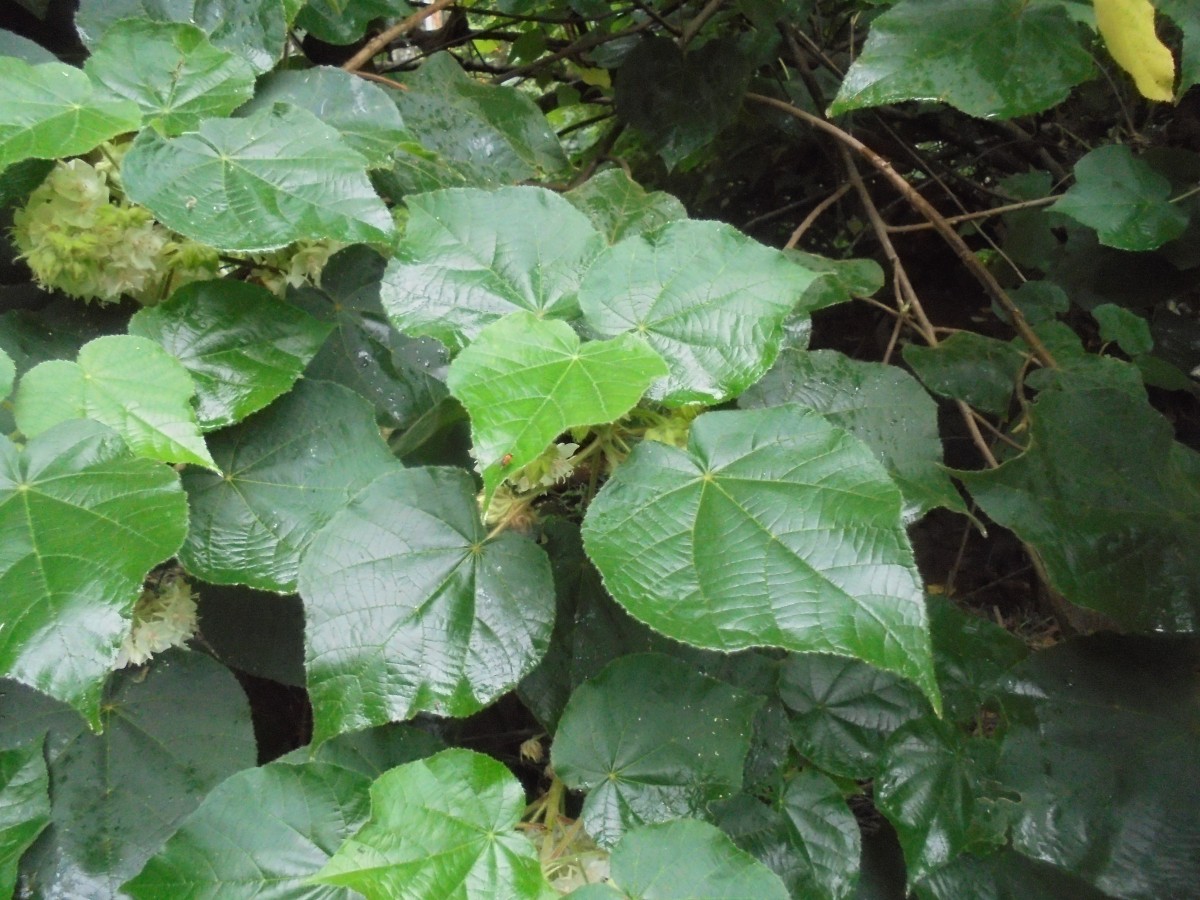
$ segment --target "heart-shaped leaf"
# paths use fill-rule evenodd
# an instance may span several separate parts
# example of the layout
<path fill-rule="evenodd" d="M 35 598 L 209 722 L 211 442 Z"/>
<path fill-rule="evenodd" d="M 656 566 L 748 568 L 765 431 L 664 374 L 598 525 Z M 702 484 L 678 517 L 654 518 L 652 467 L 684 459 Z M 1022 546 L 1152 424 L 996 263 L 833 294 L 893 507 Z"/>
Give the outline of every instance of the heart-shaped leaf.
<path fill-rule="evenodd" d="M 0 750 L 0 896 L 10 896 L 15 892 L 20 858 L 50 821 L 49 776 L 43 754 L 43 740 L 39 738 L 9 749 Z"/>
<path fill-rule="evenodd" d="M 588 325 L 602 338 L 631 332 L 643 337 L 666 360 L 671 373 L 652 387 L 649 396 L 673 407 L 693 402 L 716 404 L 736 396 L 760 378 L 775 360 L 782 339 L 784 319 L 794 310 L 816 275 L 776 251 L 752 240 L 731 227 L 712 221 L 676 221 L 653 233 L 630 237 L 600 254 L 580 284 L 578 299 Z"/>
<path fill-rule="evenodd" d="M 6 438 L 0 438 L 0 534 L 5 535 L 0 556 L 0 672 L 72 705 L 97 729 L 101 724 L 99 704 L 102 689 L 129 625 L 128 617 L 148 571 L 177 552 L 186 531 L 186 504 L 177 476 L 169 467 L 132 456 L 119 436 L 94 421 L 72 421 L 37 436 L 21 452 Z"/>
<path fill-rule="evenodd" d="M 430 468 L 399 471 L 376 480 L 328 523 L 309 546 L 300 570 L 300 592 L 305 601 L 308 685 L 313 707 L 313 742 L 318 743 L 340 733 L 409 717 L 424 709 L 441 715 L 464 716 L 478 711 L 515 685 L 540 659 L 548 644 L 554 609 L 553 584 L 544 551 L 528 540 L 508 532 L 490 541 L 480 519 L 473 481 L 464 470 Z"/>
<path fill-rule="evenodd" d="M 63 421 L 85 417 L 103 423 L 119 433 L 136 455 L 168 462 L 187 462 L 214 469 L 215 465 L 197 425 L 195 412 L 190 403 L 196 388 L 184 367 L 159 345 L 144 337 L 115 335 L 97 338 L 81 348 L 76 362 L 53 360 L 39 364 L 23 376 L 14 402 L 17 426 L 28 436 L 34 436 Z"/>
<path fill-rule="evenodd" d="M 772 409 L 707 413 L 693 422 L 687 452 L 650 441 L 641 443 L 589 506 L 584 525 L 585 545 L 614 598 L 649 626 L 685 643 L 726 651 L 764 645 L 854 657 L 913 680 L 939 709 L 920 579 L 901 519 L 901 495 L 867 446 L 814 412 L 788 405 Z"/>
<path fill-rule="evenodd" d="M 205 120 L 196 131 L 167 139 L 150 129 L 141 132 L 122 162 L 122 179 L 129 198 L 149 208 L 164 225 L 190 238 L 226 251 L 259 251 L 279 248 L 299 240 L 328 238 L 348 242 L 389 242 L 394 227 L 390 213 L 374 192 L 365 173 L 366 160 L 343 142 L 338 132 L 306 110 L 281 103 L 245 118 Z"/>
<path fill-rule="evenodd" d="M 612 422 L 632 409 L 655 378 L 668 374 L 664 361 L 640 338 L 632 335 L 582 344 L 574 330 L 564 322 L 543 320 L 531 313 L 520 311 L 487 326 L 452 363 L 447 382 L 452 394 L 463 404 L 471 418 L 474 454 L 483 476 L 485 505 L 508 471 L 515 471 L 536 459 L 553 439 L 570 427 Z"/>

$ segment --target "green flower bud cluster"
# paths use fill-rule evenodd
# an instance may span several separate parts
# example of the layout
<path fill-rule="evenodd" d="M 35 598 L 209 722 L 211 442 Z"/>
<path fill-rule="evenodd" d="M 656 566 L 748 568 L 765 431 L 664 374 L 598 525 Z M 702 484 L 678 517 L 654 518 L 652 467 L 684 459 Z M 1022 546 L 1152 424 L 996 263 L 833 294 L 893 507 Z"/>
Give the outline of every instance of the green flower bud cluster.
<path fill-rule="evenodd" d="M 175 646 L 183 646 L 197 631 L 197 607 L 189 585 L 180 578 L 165 583 L 158 588 L 144 590 L 134 608 L 132 626 L 120 649 L 115 667 L 120 668 L 130 665 L 141 665 L 150 660 L 153 655 Z"/>
<path fill-rule="evenodd" d="M 696 404 L 671 410 L 665 415 L 660 415 L 644 433 L 644 438 L 680 448 L 686 448 L 692 422 L 704 409 L 703 405 Z"/>
<path fill-rule="evenodd" d="M 329 239 L 299 241 L 273 253 L 251 256 L 252 261 L 257 264 L 250 274 L 275 294 L 282 296 L 288 287 L 298 288 L 309 284 L 319 286 L 321 273 L 328 259 L 339 250 L 345 247 L 345 243 Z"/>
<path fill-rule="evenodd" d="M 13 241 L 40 284 L 87 301 L 115 302 L 128 293 L 147 306 L 164 298 L 168 292 L 187 282 L 215 277 L 219 271 L 216 251 L 174 234 L 156 221 L 147 209 L 127 202 L 119 191 L 119 176 L 110 160 L 94 165 L 83 159 L 58 162 L 41 185 L 32 192 L 27 203 L 14 213 Z"/>

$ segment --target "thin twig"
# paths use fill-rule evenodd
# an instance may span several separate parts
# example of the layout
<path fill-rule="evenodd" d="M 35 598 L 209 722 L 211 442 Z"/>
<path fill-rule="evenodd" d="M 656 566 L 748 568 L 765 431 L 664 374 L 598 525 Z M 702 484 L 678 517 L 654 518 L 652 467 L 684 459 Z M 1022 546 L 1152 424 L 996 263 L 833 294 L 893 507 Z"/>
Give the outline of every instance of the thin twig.
<path fill-rule="evenodd" d="M 999 464 L 979 429 L 972 409 L 964 400 L 955 400 L 955 403 L 976 447 L 983 457 L 989 468 L 998 468 Z"/>
<path fill-rule="evenodd" d="M 1058 200 L 1061 196 L 1050 196 L 1005 205 L 975 212 L 949 217 L 944 220 L 951 225 L 967 222 L 1030 208 L 1035 208 L 1048 205 Z M 903 225 L 887 225 L 889 233 L 905 233 L 932 229 L 936 227 L 933 222 L 926 222 Z"/>
<path fill-rule="evenodd" d="M 441 10 L 452 5 L 457 0 L 435 0 L 432 4 L 419 10 L 400 22 L 383 31 L 369 42 L 357 53 L 343 64 L 342 68 L 349 72 L 355 72 L 381 52 L 393 41 L 408 34 L 427 18 Z"/>
<path fill-rule="evenodd" d="M 801 222 L 792 233 L 783 249 L 794 249 L 804 234 L 826 210 L 839 200 L 850 190 L 851 185 L 847 183 L 842 185 L 835 191 L 819 203 Z"/>
<path fill-rule="evenodd" d="M 679 45 L 681 49 L 687 46 L 703 26 L 716 12 L 725 0 L 710 0 L 699 13 L 686 24 L 679 39 Z"/>

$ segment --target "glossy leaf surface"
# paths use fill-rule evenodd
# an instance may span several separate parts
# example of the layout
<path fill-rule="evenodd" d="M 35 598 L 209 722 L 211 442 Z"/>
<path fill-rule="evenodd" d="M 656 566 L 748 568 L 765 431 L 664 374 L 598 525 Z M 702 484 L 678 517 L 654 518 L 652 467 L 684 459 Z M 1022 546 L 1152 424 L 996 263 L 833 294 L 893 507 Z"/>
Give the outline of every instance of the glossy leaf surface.
<path fill-rule="evenodd" d="M 977 719 L 981 707 L 1000 696 L 1002 683 L 1010 670 L 1028 656 L 1028 649 L 1022 640 L 988 619 L 964 611 L 946 597 L 930 597 L 928 604 L 936 670 L 948 718 L 966 726 Z"/>
<path fill-rule="evenodd" d="M 296 20 L 296 25 L 324 41 L 337 45 L 352 44 L 362 38 L 373 19 L 390 17 L 402 17 L 412 11 L 410 5 L 404 0 L 356 0 L 352 3 L 345 0 L 310 0 L 304 4 Z"/>
<path fill-rule="evenodd" d="M 970 332 L 960 332 L 950 336 L 935 347 L 923 347 L 911 343 L 903 349 L 904 360 L 931 391 L 946 397 L 963 400 L 973 407 L 1000 417 L 1007 417 L 1014 395 L 1017 377 L 1025 364 L 1025 354 L 1014 344 Z"/>
<path fill-rule="evenodd" d="M 321 763 L 348 769 L 374 780 L 387 771 L 399 765 L 434 755 L 445 748 L 444 742 L 434 735 L 408 724 L 389 723 L 382 726 L 341 734 L 316 746 L 307 745 L 281 757 L 277 762 L 289 764 Z"/>
<path fill-rule="evenodd" d="M 614 244 L 627 237 L 652 231 L 670 222 L 687 218 L 687 213 L 681 202 L 671 195 L 661 191 L 648 192 L 635 182 L 619 167 L 601 172 L 563 195 L 587 216 L 597 230 L 604 235 L 609 244 Z"/>
<path fill-rule="evenodd" d="M 11 896 L 15 893 L 19 859 L 50 821 L 49 776 L 43 754 L 43 740 L 35 739 L 25 744 L 0 750 L 0 895 Z"/>
<path fill-rule="evenodd" d="M 585 545 L 612 595 L 636 617 L 667 635 L 694 645 L 727 651 L 761 645 L 850 656 L 907 677 L 938 705 L 920 584 L 901 522 L 901 495 L 866 445 L 815 413 L 795 406 L 770 409 L 707 413 L 693 422 L 687 452 L 653 442 L 642 442 L 589 506 L 584 525 Z"/>

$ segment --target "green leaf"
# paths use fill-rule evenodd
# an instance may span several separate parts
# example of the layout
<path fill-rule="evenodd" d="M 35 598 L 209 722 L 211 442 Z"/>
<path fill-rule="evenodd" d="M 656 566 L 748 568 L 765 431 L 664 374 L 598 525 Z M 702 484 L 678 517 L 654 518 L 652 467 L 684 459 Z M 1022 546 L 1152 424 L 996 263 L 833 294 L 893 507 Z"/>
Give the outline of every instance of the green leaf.
<path fill-rule="evenodd" d="M 793 743 L 800 754 L 824 770 L 837 775 L 858 779 L 872 778 L 879 770 L 879 759 L 888 737 L 905 723 L 926 715 L 928 710 L 920 694 L 910 683 L 858 661 L 814 653 L 790 655 L 782 666 L 779 685 L 780 697 L 789 709 Z"/>
<path fill-rule="evenodd" d="M 786 900 L 790 894 L 777 875 L 760 862 L 738 848 L 720 830 L 705 822 L 683 819 L 637 828 L 626 835 L 613 851 L 611 858 L 611 879 L 621 890 L 609 893 L 628 900 Z M 582 896 L 585 892 L 576 892 L 573 896 Z M 606 895 L 597 893 L 589 896 L 601 897 Z"/>
<path fill-rule="evenodd" d="M 635 235 L 604 251 L 587 272 L 579 289 L 579 303 L 588 324 L 599 337 L 611 337 L 631 331 L 643 337 L 666 360 L 671 373 L 652 387 L 650 397 L 672 407 L 694 402 L 716 404 L 736 396 L 764 375 L 778 354 L 785 319 L 817 275 L 726 225 L 709 221 L 677 221 L 649 235 Z"/>
<path fill-rule="evenodd" d="M 1154 344 L 1149 323 L 1146 319 L 1129 310 L 1114 304 L 1102 304 L 1091 309 L 1092 315 L 1099 325 L 1101 338 L 1106 341 L 1115 341 L 1125 353 L 1131 357 L 1147 353 L 1153 349 Z"/>
<path fill-rule="evenodd" d="M 1140 251 L 1152 250 L 1181 235 L 1187 227 L 1189 219 L 1186 207 L 1168 202 L 1172 192 L 1169 180 L 1144 161 L 1135 157 L 1126 145 L 1108 144 L 1091 151 L 1075 164 L 1076 183 L 1050 209 L 1096 230 L 1100 244 L 1125 250 Z"/>
<path fill-rule="evenodd" d="M 304 659 L 304 623 L 303 606 L 298 596 L 281 596 L 244 587 L 204 584 L 199 594 L 193 593 L 207 651 L 224 664 L 241 672 L 300 688 L 305 684 Z"/>
<path fill-rule="evenodd" d="M 190 506 L 190 528 L 178 558 L 189 572 L 215 584 L 243 584 L 280 593 L 294 592 L 301 554 L 321 527 L 376 477 L 399 467 L 380 437 L 370 406 L 360 397 L 335 384 L 302 380 L 291 392 L 260 413 L 211 437 L 212 450 L 221 474 L 189 471 L 182 478 Z"/>
<path fill-rule="evenodd" d="M 1049 4 L 1031 4 L 1022 0 L 902 0 L 872 22 L 865 47 L 849 69 L 829 112 L 835 115 L 862 108 L 915 99 L 943 101 L 973 116 L 1007 118 L 1038 112 L 1065 100 L 1071 88 L 1093 76 L 1093 60 L 1078 40 L 1077 31 L 1062 9 Z"/>
<path fill-rule="evenodd" d="M 558 435 L 572 427 L 613 422 L 628 412 L 640 399 L 655 378 L 668 374 L 666 364 L 641 338 L 627 334 L 611 340 L 582 343 L 572 327 L 560 321 L 544 320 L 531 313 L 518 311 L 491 324 L 451 363 L 447 384 L 452 394 L 463 404 L 471 418 L 475 459 L 483 475 L 485 505 L 506 474 L 533 462 Z"/>
<path fill-rule="evenodd" d="M 49 776 L 43 754 L 43 739 L 36 739 L 24 744 L 0 751 L 0 896 L 13 896 L 16 888 L 18 865 L 21 856 L 50 822 L 51 806 L 49 792 Z"/>
<path fill-rule="evenodd" d="M 814 412 L 793 406 L 772 409 L 707 413 L 692 425 L 687 452 L 653 442 L 642 442 L 606 484 L 585 514 L 584 543 L 612 595 L 637 618 L 676 640 L 725 652 L 753 645 L 851 656 L 910 679 L 940 708 L 929 645 L 921 585 L 901 519 L 901 496 L 866 445 Z"/>
<path fill-rule="evenodd" d="M 915 886 L 915 893 L 919 900 L 962 900 L 965 896 L 977 900 L 1089 900 L 1111 900 L 1110 896 L 1056 867 L 1030 859 L 1009 849 L 1004 849 L 979 859 L 968 854 L 961 855 L 948 865 L 934 872 Z"/>
<path fill-rule="evenodd" d="M 661 191 L 647 192 L 619 167 L 605 170 L 564 194 L 565 198 L 586 215 L 598 231 L 604 235 L 609 244 L 615 244 L 627 237 L 652 231 L 670 222 L 687 218 L 687 213 L 682 203 L 672 195 Z"/>
<path fill-rule="evenodd" d="M 736 40 L 720 38 L 707 42 L 700 53 L 686 54 L 674 40 L 664 36 L 643 38 L 624 59 L 617 73 L 614 86 L 616 109 L 621 118 L 642 132 L 671 170 L 691 154 L 711 144 L 715 135 L 735 121 L 754 63 L 745 54 Z"/>
<path fill-rule="evenodd" d="M 16 367 L 14 362 L 7 352 L 0 349 L 0 400 L 7 399 L 12 391 L 16 376 Z"/>
<path fill-rule="evenodd" d="M 898 367 L 853 360 L 834 350 L 807 352 L 785 349 L 767 375 L 738 399 L 740 408 L 761 408 L 796 403 L 824 414 L 828 420 L 846 429 L 870 447 L 901 490 L 905 501 L 904 518 L 912 522 L 936 506 L 962 511 L 966 508 L 942 464 L 942 447 L 937 425 L 937 406 L 914 379 Z"/>
<path fill-rule="evenodd" d="M 783 251 L 788 258 L 819 275 L 809 288 L 804 299 L 804 307 L 812 311 L 845 302 L 855 296 L 870 297 L 879 291 L 885 283 L 883 269 L 872 259 L 833 259 L 792 249 Z"/>
<path fill-rule="evenodd" d="M 1200 766 L 1196 765 L 1200 708 L 1195 687 L 1200 658 L 1200 645 L 1195 638 L 1097 636 L 1064 643 L 1030 657 L 1013 676 L 1011 705 L 1022 712 L 1003 744 L 998 778 L 1022 795 L 1011 837 L 1017 851 L 1070 871 L 1111 896 L 1144 900 L 1187 896 L 1195 890 L 1195 848 L 1200 845 L 1200 832 L 1194 810 L 1200 797 Z"/>
<path fill-rule="evenodd" d="M 0 672 L 70 704 L 95 727 L 101 726 L 99 703 L 102 687 L 129 626 L 128 618 L 148 570 L 175 554 L 186 530 L 186 505 L 176 474 L 168 467 L 131 456 L 121 438 L 97 423 L 78 421 L 62 424 L 29 441 L 21 452 L 6 438 L 0 438 L 0 534 L 5 535 L 0 561 L 0 630 Z"/>
<path fill-rule="evenodd" d="M 129 321 L 129 333 L 150 339 L 180 361 L 193 380 L 197 396 L 196 416 L 203 431 L 237 423 L 289 391 L 332 329 L 291 305 L 280 303 L 267 289 L 252 284 L 223 279 L 184 285 L 165 303 L 137 312 Z"/>
<path fill-rule="evenodd" d="M 1101 612 L 1126 628 L 1190 633 L 1200 627 L 1200 559 L 1194 551 L 1200 544 L 1200 475 L 1195 452 L 1174 443 L 1171 425 L 1142 398 L 1122 389 L 1069 384 L 1069 388 L 1044 389 L 1031 408 L 1030 446 L 1024 454 L 989 472 L 958 473 L 986 514 L 1037 549 L 1052 584 L 1071 602 Z"/>
<path fill-rule="evenodd" d="M 1016 379 L 1026 361 L 1025 354 L 1014 344 L 966 331 L 953 334 L 936 347 L 924 347 L 912 344 L 903 348 L 903 359 L 930 390 L 943 396 L 964 401 L 980 410 L 998 416 L 1007 417 L 1016 387 Z"/>
<path fill-rule="evenodd" d="M 985 618 L 963 611 L 957 604 L 943 597 L 930 596 L 928 605 L 936 671 L 948 718 L 965 726 L 978 720 L 981 707 L 1000 695 L 1000 686 L 1009 671 L 1028 655 L 1028 649 L 1021 639 Z"/>
<path fill-rule="evenodd" d="M 751 720 L 763 700 L 696 672 L 692 666 L 659 653 L 622 656 L 575 690 L 562 715 L 552 748 L 553 771 L 572 789 L 588 791 L 581 815 L 584 829 L 599 845 L 613 847 L 630 828 L 675 817 L 705 816 L 710 803 L 740 791 L 744 761 L 749 749 Z"/>
<path fill-rule="evenodd" d="M 84 73 L 73 67 L 56 62 L 33 66 L 15 57 L 0 57 L 0 81 L 6 86 L 0 101 L 0 169 L 28 158 L 53 159 L 86 153 L 102 142 L 120 134 L 137 130 L 141 124 L 141 115 L 136 104 L 94 91 L 93 84 Z"/>
<path fill-rule="evenodd" d="M 287 764 L 326 763 L 355 771 L 373 780 L 388 770 L 402 764 L 434 755 L 445 748 L 444 742 L 433 734 L 405 724 L 389 723 L 382 726 L 339 735 L 314 747 L 311 745 L 299 748 L 280 758 L 278 762 Z"/>
<path fill-rule="evenodd" d="M 55 55 L 30 39 L 10 31 L 0 29 L 0 55 L 19 58 L 33 65 L 49 62 L 57 62 Z"/>
<path fill-rule="evenodd" d="M 156 22 L 145 19 L 128 19 L 116 23 L 103 34 L 84 67 L 90 78 L 115 96 L 133 101 L 142 111 L 147 122 L 156 120 L 167 134 L 178 134 L 196 127 L 203 119 L 226 116 L 253 96 L 255 72 L 249 63 L 231 52 L 215 48 L 201 29 L 189 24 Z"/>
<path fill-rule="evenodd" d="M 50 825 L 21 861 L 22 882 L 36 886 L 37 897 L 121 898 L 120 884 L 135 874 L 209 791 L 227 777 L 255 764 L 255 745 L 247 700 L 232 673 L 203 654 L 174 650 L 155 659 L 148 669 L 127 668 L 116 673 L 108 686 L 102 708 L 103 735 L 92 734 L 75 712 L 31 690 L 7 683 L 0 692 L 0 746 L 10 748 L 47 734 L 46 751 L 53 794 Z"/>
<path fill-rule="evenodd" d="M 478 711 L 515 685 L 540 659 L 548 643 L 553 617 L 553 586 L 545 553 L 532 542 L 509 532 L 490 540 L 480 519 L 473 481 L 464 470 L 430 468 L 399 471 L 376 480 L 330 521 L 309 546 L 300 568 L 300 592 L 305 601 L 308 685 L 313 707 L 313 740 L 315 744 L 343 732 L 407 718 L 422 710 L 450 716 L 466 716 Z"/>
<path fill-rule="evenodd" d="M 369 812 L 368 793 L 371 778 L 357 772 L 324 763 L 290 765 L 277 763 L 236 773 L 215 788 L 123 890 L 137 900 L 176 900 L 180 898 L 223 900 L 350 900 L 354 895 L 349 890 L 306 884 L 308 878 L 324 866 L 340 845 L 366 821 Z"/>
<path fill-rule="evenodd" d="M 1157 0 L 1155 8 L 1170 18 L 1183 33 L 1183 45 L 1180 62 L 1180 77 L 1179 92 L 1181 96 L 1193 85 L 1200 83 L 1200 10 L 1187 0 Z"/>
<path fill-rule="evenodd" d="M 327 238 L 347 242 L 388 242 L 394 227 L 390 213 L 374 192 L 364 172 L 368 161 L 343 143 L 339 133 L 307 111 L 291 105 L 277 105 L 245 118 L 206 120 L 197 131 L 166 139 L 150 129 L 141 132 L 121 164 L 123 184 L 130 199 L 149 208 L 164 225 L 190 238 L 225 251 L 260 251 L 283 247 L 298 240 Z"/>
<path fill-rule="evenodd" d="M 313 881 L 353 888 L 372 900 L 422 900 L 445 897 L 466 900 L 492 900 L 497 897 L 530 900 L 554 895 L 544 880 L 534 845 L 515 831 L 526 806 L 523 787 L 502 764 L 489 757 L 463 749 L 448 749 L 426 760 L 409 763 L 385 773 L 371 787 L 371 819 L 344 844 Z"/>
<path fill-rule="evenodd" d="M 305 70 L 282 70 L 270 73 L 259 82 L 254 99 L 241 110 L 240 115 L 252 114 L 281 102 L 292 104 L 310 112 L 323 122 L 339 131 L 345 144 L 361 154 L 372 168 L 388 164 L 396 144 L 410 139 L 393 99 L 379 86 L 340 69 L 323 66 Z"/>
<path fill-rule="evenodd" d="M 115 335 L 98 338 L 81 347 L 76 362 L 53 360 L 39 364 L 24 375 L 14 400 L 16 423 L 25 435 L 33 437 L 63 421 L 85 417 L 105 424 L 120 434 L 135 455 L 168 462 L 186 462 L 210 468 L 216 468 L 197 425 L 195 412 L 190 402 L 196 388 L 184 367 L 161 347 L 147 338 Z"/>
<path fill-rule="evenodd" d="M 331 44 L 344 45 L 352 44 L 364 37 L 366 31 L 372 20 L 379 18 L 396 18 L 406 16 L 413 8 L 404 0 L 307 0 L 296 19 L 296 25 L 321 40 Z"/>
<path fill-rule="evenodd" d="M 485 326 L 516 310 L 526 310 L 542 316 L 572 320 L 579 316 L 578 292 L 582 275 L 603 246 L 603 240 L 585 216 L 558 195 L 537 187 L 513 187 L 490 191 L 470 189 L 440 191 L 408 198 L 409 220 L 404 239 L 385 272 L 381 292 L 383 306 L 395 327 L 408 335 L 431 335 L 455 352 L 473 340 Z"/>

